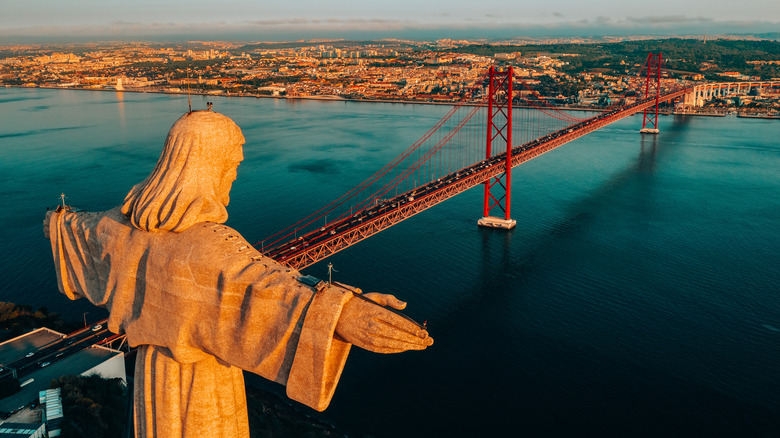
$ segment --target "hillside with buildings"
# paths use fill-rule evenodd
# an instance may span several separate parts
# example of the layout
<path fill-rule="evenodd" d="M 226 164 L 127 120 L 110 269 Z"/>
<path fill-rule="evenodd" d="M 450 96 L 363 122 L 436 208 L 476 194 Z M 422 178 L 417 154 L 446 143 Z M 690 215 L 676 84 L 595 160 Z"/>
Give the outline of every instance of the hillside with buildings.
<path fill-rule="evenodd" d="M 290 43 L 191 42 L 179 44 L 130 43 L 58 46 L 8 46 L 0 48 L 0 83 L 6 86 L 41 87 L 176 93 L 196 93 L 239 96 L 430 102 L 444 103 L 479 98 L 483 71 L 490 65 L 513 66 L 517 75 L 528 88 L 553 104 L 597 109 L 608 106 L 623 98 L 643 72 L 644 62 L 649 52 L 662 52 L 664 62 L 664 81 L 681 85 L 689 85 L 706 82 L 780 81 L 780 42 L 767 40 L 700 39 L 630 39 L 618 42 L 590 41 L 539 41 L 507 44 L 448 40 L 421 42 L 394 40 L 370 41 L 314 41 Z M 705 106 L 773 112 L 779 108 L 776 90 L 754 89 L 737 99 L 716 99 Z"/>

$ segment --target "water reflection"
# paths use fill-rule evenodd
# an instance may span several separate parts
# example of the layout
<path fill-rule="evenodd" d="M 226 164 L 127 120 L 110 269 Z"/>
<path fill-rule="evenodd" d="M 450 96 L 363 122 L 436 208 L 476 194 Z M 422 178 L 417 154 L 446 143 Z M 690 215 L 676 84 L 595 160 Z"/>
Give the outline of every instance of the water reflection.
<path fill-rule="evenodd" d="M 641 140 L 639 158 L 636 167 L 639 172 L 644 173 L 654 173 L 657 149 L 658 141 L 658 135 L 642 135 Z"/>
<path fill-rule="evenodd" d="M 497 279 L 496 277 L 498 272 L 506 273 L 513 271 L 511 252 L 512 237 L 515 231 L 515 228 L 508 230 L 479 227 L 479 231 L 481 235 L 481 284 L 494 283 Z"/>
<path fill-rule="evenodd" d="M 121 91 L 117 91 L 116 94 L 118 115 L 118 119 L 121 132 L 124 134 L 126 131 L 126 123 L 125 110 L 124 93 Z"/>

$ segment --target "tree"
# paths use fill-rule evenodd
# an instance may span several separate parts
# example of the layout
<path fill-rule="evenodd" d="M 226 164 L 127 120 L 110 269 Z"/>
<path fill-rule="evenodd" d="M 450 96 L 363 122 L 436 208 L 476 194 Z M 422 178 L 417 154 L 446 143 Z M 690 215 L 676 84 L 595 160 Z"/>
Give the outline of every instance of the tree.
<path fill-rule="evenodd" d="M 0 341 L 12 338 L 39 327 L 46 327 L 66 333 L 76 329 L 80 326 L 75 323 L 69 323 L 61 319 L 58 314 L 49 312 L 46 307 L 42 307 L 37 311 L 33 311 L 32 307 L 28 305 L 19 305 L 8 302 L 0 302 Z"/>
<path fill-rule="evenodd" d="M 0 381 L 0 399 L 14 394 L 20 391 L 21 388 L 19 380 L 15 378 L 7 378 Z"/>
<path fill-rule="evenodd" d="M 71 375 L 61 377 L 51 382 L 50 388 L 61 388 L 61 394 L 63 409 L 62 436 L 66 438 L 71 437 L 88 437 L 101 438 L 118 437 L 122 436 L 127 426 L 127 389 L 120 378 L 105 379 L 98 375 L 82 376 L 76 376 Z"/>

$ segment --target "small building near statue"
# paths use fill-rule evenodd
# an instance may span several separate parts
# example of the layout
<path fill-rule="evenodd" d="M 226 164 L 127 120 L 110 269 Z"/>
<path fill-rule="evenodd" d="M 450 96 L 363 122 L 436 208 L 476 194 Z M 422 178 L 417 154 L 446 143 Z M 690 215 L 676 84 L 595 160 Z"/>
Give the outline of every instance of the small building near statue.
<path fill-rule="evenodd" d="M 0 438 L 42 438 L 47 437 L 45 424 L 41 423 L 30 424 L 24 423 L 18 423 L 7 422 L 0 424 Z M 48 437 L 58 436 L 49 434 Z"/>
<path fill-rule="evenodd" d="M 74 334 L 67 335 L 45 328 L 39 328 L 0 344 L 0 384 L 4 389 L 3 393 L 8 395 L 0 399 L 0 414 L 10 415 L 37 403 L 40 392 L 48 390 L 51 381 L 65 375 L 81 375 L 86 376 L 96 374 L 108 379 L 119 378 L 126 384 L 126 372 L 123 352 L 97 345 L 87 340 L 74 342 Z"/>

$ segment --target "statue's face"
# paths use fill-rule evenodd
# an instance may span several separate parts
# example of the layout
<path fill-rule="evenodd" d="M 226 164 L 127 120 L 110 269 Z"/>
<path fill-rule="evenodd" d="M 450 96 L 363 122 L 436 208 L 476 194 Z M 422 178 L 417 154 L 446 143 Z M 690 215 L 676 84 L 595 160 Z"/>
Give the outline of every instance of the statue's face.
<path fill-rule="evenodd" d="M 244 158 L 243 153 L 242 142 L 237 147 L 233 148 L 236 151 L 233 157 L 230 158 L 225 161 L 225 167 L 220 186 L 220 192 L 223 204 L 227 206 L 229 202 L 229 193 L 232 187 L 232 183 L 237 179 L 237 167 Z"/>

